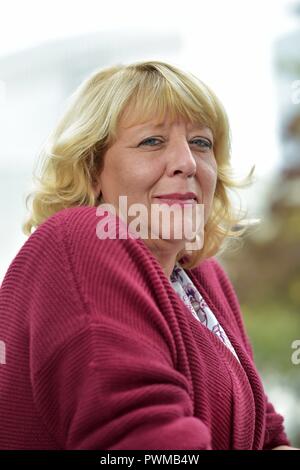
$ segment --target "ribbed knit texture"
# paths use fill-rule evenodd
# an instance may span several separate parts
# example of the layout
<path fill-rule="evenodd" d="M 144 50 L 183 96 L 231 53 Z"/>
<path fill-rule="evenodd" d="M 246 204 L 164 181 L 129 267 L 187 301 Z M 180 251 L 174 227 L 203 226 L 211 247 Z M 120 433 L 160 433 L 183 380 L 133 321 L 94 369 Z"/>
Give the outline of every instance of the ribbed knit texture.
<path fill-rule="evenodd" d="M 283 428 L 283 419 L 268 401 L 254 363 L 250 344 L 245 331 L 237 298 L 229 279 L 215 258 L 204 261 L 196 268 L 186 271 L 201 294 L 222 325 L 239 357 L 241 364 L 215 334 L 196 320 L 175 292 L 158 262 L 141 239 L 99 239 L 96 234 L 98 219 L 95 207 L 76 207 L 62 210 L 40 225 L 24 244 L 10 265 L 0 289 L 0 340 L 6 344 L 6 364 L 0 364 L 0 449 L 155 449 L 159 450 L 174 449 L 269 449 L 289 442 Z"/>

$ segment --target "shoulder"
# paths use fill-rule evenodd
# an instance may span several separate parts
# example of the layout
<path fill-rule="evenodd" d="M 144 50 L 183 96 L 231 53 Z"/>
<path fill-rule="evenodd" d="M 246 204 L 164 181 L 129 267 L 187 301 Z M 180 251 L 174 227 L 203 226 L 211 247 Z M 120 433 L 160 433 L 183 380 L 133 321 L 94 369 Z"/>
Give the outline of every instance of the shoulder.
<path fill-rule="evenodd" d="M 62 209 L 51 216 L 38 226 L 21 247 L 12 261 L 4 277 L 1 288 L 10 280 L 16 285 L 20 285 L 28 291 L 43 286 L 49 290 L 49 286 L 58 287 L 66 281 L 78 291 L 78 285 L 86 281 L 96 272 L 102 272 L 109 267 L 116 272 L 117 268 L 121 269 L 125 264 L 119 261 L 132 262 L 136 257 L 131 254 L 132 250 L 137 250 L 136 246 L 127 247 L 126 240 L 108 238 L 104 239 L 99 236 L 98 226 L 100 218 L 95 207 L 89 206 L 80 206 Z"/>
<path fill-rule="evenodd" d="M 116 249 L 121 249 L 124 245 L 117 235 L 121 230 L 126 239 L 126 234 L 124 235 L 125 225 L 120 218 L 107 211 L 103 217 L 103 212 L 99 211 L 97 207 L 91 206 L 77 206 L 63 209 L 57 212 L 44 221 L 31 235 L 26 243 L 33 245 L 38 245 L 51 243 L 60 244 L 64 251 L 70 251 L 72 255 L 78 255 L 88 256 L 96 250 L 100 253 L 115 252 Z"/>
<path fill-rule="evenodd" d="M 100 211 L 99 207 L 89 206 L 80 206 L 61 210 L 45 221 L 36 231 L 47 234 L 46 239 L 50 234 L 55 237 L 68 259 L 67 263 L 77 284 L 88 290 L 101 286 L 102 292 L 108 285 L 110 290 L 113 284 L 135 282 L 139 285 L 147 286 L 155 261 L 143 242 L 133 237 L 124 221 L 114 214 L 108 211 Z"/>

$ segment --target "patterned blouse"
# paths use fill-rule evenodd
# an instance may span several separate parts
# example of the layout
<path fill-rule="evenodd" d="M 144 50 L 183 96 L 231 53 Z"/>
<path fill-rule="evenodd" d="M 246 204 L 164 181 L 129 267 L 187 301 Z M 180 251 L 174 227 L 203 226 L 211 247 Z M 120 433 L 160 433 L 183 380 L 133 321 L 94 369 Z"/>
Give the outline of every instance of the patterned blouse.
<path fill-rule="evenodd" d="M 217 335 L 222 342 L 227 346 L 239 361 L 239 359 L 231 343 L 222 327 L 209 307 L 185 271 L 177 262 L 170 277 L 171 284 L 174 289 L 182 300 L 184 302 L 195 318 Z"/>

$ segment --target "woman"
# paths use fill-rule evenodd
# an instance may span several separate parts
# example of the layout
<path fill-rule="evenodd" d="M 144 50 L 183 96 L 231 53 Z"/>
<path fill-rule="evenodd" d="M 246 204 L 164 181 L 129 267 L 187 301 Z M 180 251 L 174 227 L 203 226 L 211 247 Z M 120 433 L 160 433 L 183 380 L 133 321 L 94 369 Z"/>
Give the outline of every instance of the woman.
<path fill-rule="evenodd" d="M 215 94 L 193 75 L 160 61 L 147 61 L 124 66 L 120 65 L 97 71 L 76 90 L 57 126 L 49 137 L 42 154 L 43 164 L 36 191 L 32 193 L 32 209 L 23 229 L 29 237 L 9 267 L 1 288 L 1 338 L 6 346 L 6 364 L 1 366 L 0 447 L 6 449 L 259 449 L 290 448 L 281 417 L 268 401 L 254 363 L 251 347 L 245 331 L 237 298 L 228 278 L 215 257 L 225 246 L 226 241 L 241 234 L 235 227 L 239 219 L 230 205 L 228 189 L 239 185 L 231 178 L 229 126 L 226 114 Z M 153 206 L 174 209 L 167 236 L 162 235 L 163 224 L 158 225 L 149 215 Z M 202 226 L 189 237 L 175 238 L 175 227 L 194 226 L 199 206 L 202 211 Z M 139 220 L 144 236 L 134 228 L 136 203 L 144 208 L 143 215 Z M 119 205 L 119 196 L 125 197 L 128 209 L 126 221 Z M 196 247 L 186 242 L 201 241 Z"/>

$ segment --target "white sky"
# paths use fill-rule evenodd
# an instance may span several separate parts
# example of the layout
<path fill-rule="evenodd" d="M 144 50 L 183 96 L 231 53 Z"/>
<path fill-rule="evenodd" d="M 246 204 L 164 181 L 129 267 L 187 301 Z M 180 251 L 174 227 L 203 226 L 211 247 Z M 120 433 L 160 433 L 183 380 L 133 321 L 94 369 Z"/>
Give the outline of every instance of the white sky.
<path fill-rule="evenodd" d="M 271 60 L 271 47 L 274 39 L 295 27 L 297 21 L 286 11 L 286 7 L 296 2 L 285 0 L 147 0 L 112 0 L 107 2 L 99 0 L 76 1 L 72 0 L 1 0 L 0 21 L 0 55 L 36 45 L 41 42 L 95 31 L 131 31 L 154 32 L 179 31 L 182 35 L 184 44 L 176 63 L 189 70 L 209 85 L 222 100 L 229 115 L 233 137 L 233 163 L 239 173 L 243 174 L 255 163 L 258 175 L 266 174 L 275 165 L 279 158 L 278 139 L 276 132 L 276 116 L 277 111 L 276 95 Z"/>

